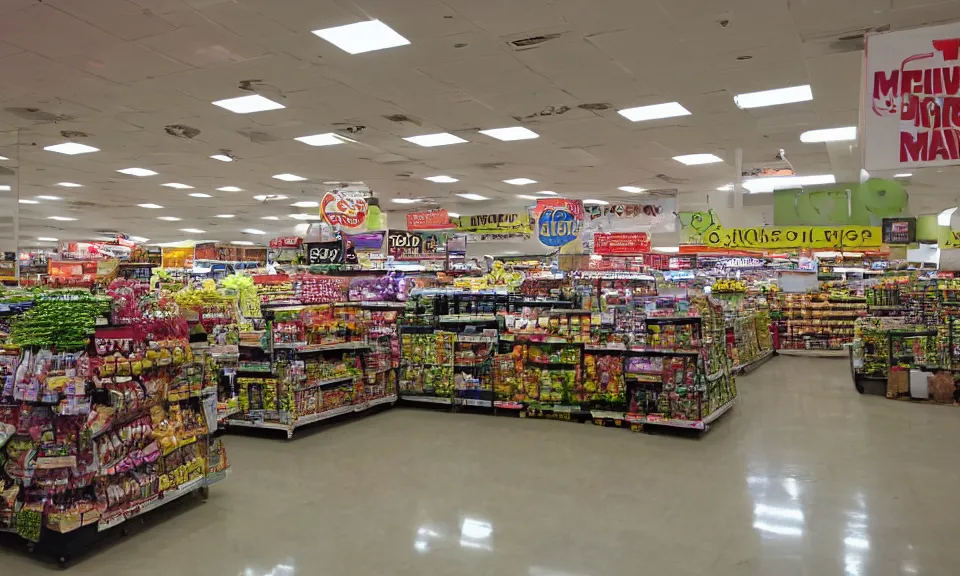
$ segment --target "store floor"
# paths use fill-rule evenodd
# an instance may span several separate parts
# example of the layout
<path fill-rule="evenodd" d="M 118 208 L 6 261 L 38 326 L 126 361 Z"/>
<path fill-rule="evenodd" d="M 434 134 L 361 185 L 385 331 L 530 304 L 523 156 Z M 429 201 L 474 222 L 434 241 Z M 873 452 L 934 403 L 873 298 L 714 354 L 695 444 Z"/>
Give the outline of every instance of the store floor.
<path fill-rule="evenodd" d="M 826 576 L 833 575 L 957 574 L 956 539 L 960 523 L 955 495 L 960 479 L 956 442 L 960 434 L 960 412 L 956 408 L 903 403 L 854 393 L 846 361 L 779 357 L 740 381 L 741 403 L 700 440 L 641 434 L 586 425 L 397 409 L 287 441 L 239 436 L 227 438 L 234 475 L 212 489 L 210 501 L 177 506 L 164 523 L 156 522 L 73 565 L 70 574 L 249 576 L 405 575 L 592 576 L 620 574 Z M 7 550 L 0 550 L 0 573 L 21 576 L 48 573 L 52 568 Z"/>

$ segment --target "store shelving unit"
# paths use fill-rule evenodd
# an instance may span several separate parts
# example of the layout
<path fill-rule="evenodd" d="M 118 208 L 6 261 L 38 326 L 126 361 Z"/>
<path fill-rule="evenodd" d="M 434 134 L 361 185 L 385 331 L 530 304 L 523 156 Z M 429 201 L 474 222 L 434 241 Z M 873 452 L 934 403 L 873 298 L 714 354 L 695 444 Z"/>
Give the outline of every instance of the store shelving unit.
<path fill-rule="evenodd" d="M 823 294 L 782 294 L 779 301 L 779 350 L 784 351 L 790 350 L 840 352 L 845 355 L 844 345 L 853 341 L 855 320 L 867 313 L 866 299 L 853 297 L 843 298 L 836 298 Z"/>

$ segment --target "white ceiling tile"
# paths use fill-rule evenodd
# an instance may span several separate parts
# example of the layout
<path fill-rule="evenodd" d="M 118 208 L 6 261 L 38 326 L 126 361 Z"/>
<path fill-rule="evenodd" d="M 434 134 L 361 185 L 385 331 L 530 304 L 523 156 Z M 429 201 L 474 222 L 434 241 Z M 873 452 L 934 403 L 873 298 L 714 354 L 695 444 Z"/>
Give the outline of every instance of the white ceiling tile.
<path fill-rule="evenodd" d="M 227 63 L 240 62 L 265 55 L 266 51 L 258 45 L 214 24 L 194 12 L 177 13 L 176 24 L 180 26 L 177 30 L 142 39 L 140 43 L 144 46 L 172 58 L 198 68 Z"/>
<path fill-rule="evenodd" d="M 150 50 L 132 42 L 129 42 L 93 51 L 89 54 L 77 54 L 57 59 L 61 62 L 86 71 L 94 75 L 119 83 L 133 82 L 148 78 L 163 76 L 190 69 L 188 65 Z"/>
<path fill-rule="evenodd" d="M 50 58 L 57 58 L 109 48 L 120 44 L 120 39 L 51 6 L 39 4 L 28 9 L 8 14 L 0 19 L 0 37 L 5 42 Z"/>
<path fill-rule="evenodd" d="M 563 26 L 567 23 L 558 12 L 552 9 L 550 3 L 545 0 L 528 0 L 521 2 L 509 0 L 486 0 L 482 2 L 471 0 L 446 0 L 446 4 L 481 28 L 497 36 L 502 36 L 552 27 Z"/>

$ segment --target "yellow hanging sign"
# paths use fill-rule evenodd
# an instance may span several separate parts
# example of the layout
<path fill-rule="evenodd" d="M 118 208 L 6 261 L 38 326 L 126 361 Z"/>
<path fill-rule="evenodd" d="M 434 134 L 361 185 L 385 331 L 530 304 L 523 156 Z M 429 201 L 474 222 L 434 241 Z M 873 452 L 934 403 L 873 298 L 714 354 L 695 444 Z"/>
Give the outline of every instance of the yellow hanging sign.
<path fill-rule="evenodd" d="M 529 216 L 525 213 L 508 213 L 506 214 L 485 214 L 469 216 L 463 216 L 451 219 L 458 231 L 481 233 L 531 233 L 531 224 Z"/>
<path fill-rule="evenodd" d="M 939 247 L 942 249 L 955 249 L 960 248 L 960 231 L 953 230 L 948 226 L 940 226 L 939 241 Z"/>
<path fill-rule="evenodd" d="M 701 238 L 704 245 L 719 248 L 767 249 L 807 248 L 843 249 L 858 248 L 879 248 L 882 242 L 882 232 L 880 227 L 851 225 L 829 227 L 807 226 L 738 228 L 713 227 L 703 232 Z"/>

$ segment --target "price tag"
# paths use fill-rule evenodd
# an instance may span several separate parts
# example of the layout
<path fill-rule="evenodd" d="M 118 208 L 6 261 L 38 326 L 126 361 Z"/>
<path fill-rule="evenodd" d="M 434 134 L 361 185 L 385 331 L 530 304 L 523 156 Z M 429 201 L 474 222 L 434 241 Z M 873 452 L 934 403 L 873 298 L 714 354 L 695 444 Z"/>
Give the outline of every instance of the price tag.
<path fill-rule="evenodd" d="M 311 265 L 333 264 L 340 264 L 344 263 L 345 253 L 343 243 L 340 239 L 335 241 L 314 243 L 306 244 L 307 265 Z"/>

